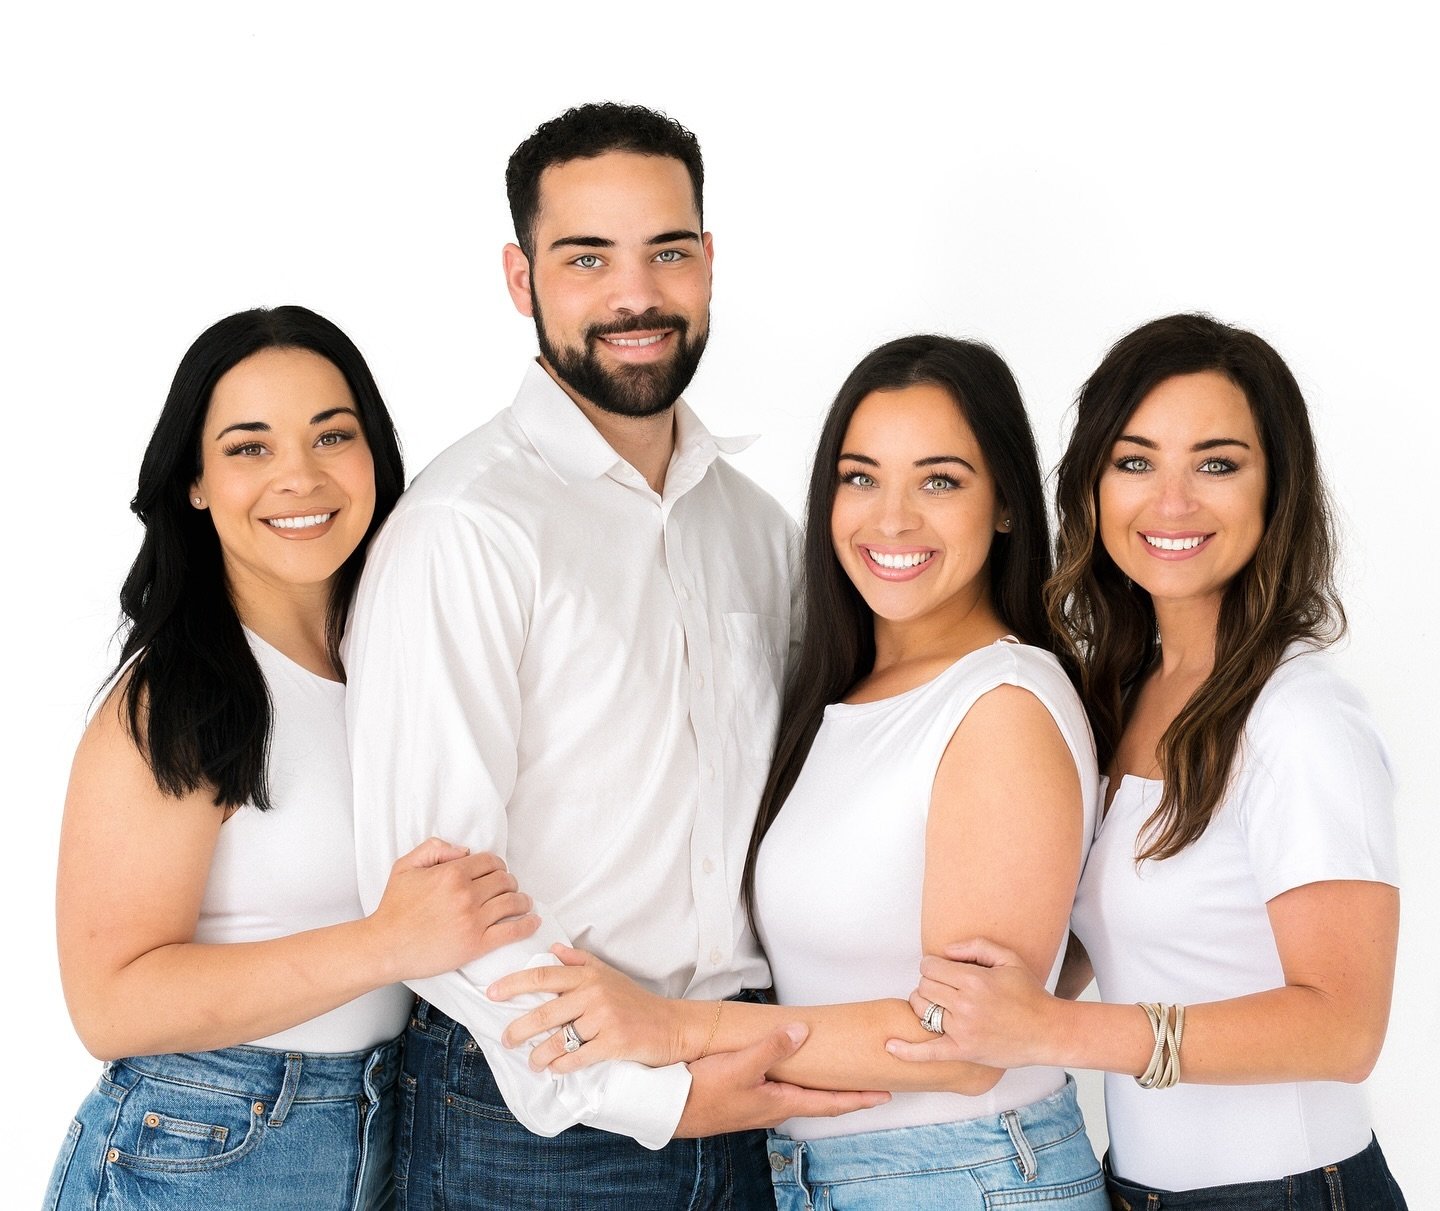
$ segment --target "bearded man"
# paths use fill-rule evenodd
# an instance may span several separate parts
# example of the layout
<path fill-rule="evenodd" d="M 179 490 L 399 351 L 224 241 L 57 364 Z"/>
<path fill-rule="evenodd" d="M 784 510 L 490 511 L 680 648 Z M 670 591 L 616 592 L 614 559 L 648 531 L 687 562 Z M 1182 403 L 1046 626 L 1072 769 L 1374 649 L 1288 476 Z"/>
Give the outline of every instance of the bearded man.
<path fill-rule="evenodd" d="M 511 157 L 506 177 L 517 242 L 504 248 L 505 281 L 517 309 L 534 320 L 540 351 L 511 406 L 441 455 L 417 478 L 373 545 L 349 633 L 346 658 L 362 897 L 372 911 L 395 858 L 429 835 L 502 854 L 542 920 L 535 935 L 442 976 L 412 982 L 421 998 L 407 1036 L 397 1168 L 400 1207 L 771 1208 L 764 1133 L 750 1129 L 796 1115 L 835 1114 L 868 1103 L 863 1095 L 812 1091 L 767 1081 L 765 1071 L 804 1040 L 793 1028 L 747 1050 L 656 1069 L 614 1060 L 559 1077 L 529 1069 L 524 1048 L 504 1048 L 502 1030 L 536 1001 L 492 1002 L 485 990 L 498 975 L 551 958 L 549 945 L 564 941 L 592 952 L 660 994 L 718 1000 L 769 987 L 769 971 L 739 899 L 742 870 L 774 736 L 790 629 L 793 524 L 774 501 L 721 458 L 746 443 L 712 436 L 680 397 L 696 369 L 708 336 L 713 247 L 702 223 L 703 164 L 694 135 L 650 109 L 605 103 L 576 108 L 541 126 Z"/>

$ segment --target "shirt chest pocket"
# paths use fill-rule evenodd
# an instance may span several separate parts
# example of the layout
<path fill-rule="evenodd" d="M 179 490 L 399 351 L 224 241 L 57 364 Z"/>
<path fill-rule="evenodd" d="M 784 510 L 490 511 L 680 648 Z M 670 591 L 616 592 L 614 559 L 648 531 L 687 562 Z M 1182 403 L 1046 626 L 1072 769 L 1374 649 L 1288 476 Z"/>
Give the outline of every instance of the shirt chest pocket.
<path fill-rule="evenodd" d="M 773 616 L 748 613 L 728 613 L 723 616 L 725 652 L 721 653 L 728 686 L 718 702 L 719 716 L 717 722 L 722 734 L 732 742 L 739 757 L 749 762 L 760 761 L 760 777 L 763 782 L 771 758 L 779 716 L 788 634 L 788 621 Z"/>

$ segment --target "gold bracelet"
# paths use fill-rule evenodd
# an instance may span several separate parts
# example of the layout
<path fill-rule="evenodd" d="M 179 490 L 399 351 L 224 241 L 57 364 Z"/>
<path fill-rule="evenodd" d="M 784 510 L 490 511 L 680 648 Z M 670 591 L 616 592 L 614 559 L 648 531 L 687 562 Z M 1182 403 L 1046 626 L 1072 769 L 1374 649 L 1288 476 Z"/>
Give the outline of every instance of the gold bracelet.
<path fill-rule="evenodd" d="M 1185 1005 L 1171 1005 L 1159 1003 L 1137 1003 L 1145 1012 L 1155 1037 L 1155 1042 L 1150 1061 L 1143 1074 L 1134 1079 L 1142 1088 L 1165 1089 L 1171 1087 L 1180 1081 L 1180 1048 L 1183 1040 L 1185 1013 Z"/>
<path fill-rule="evenodd" d="M 703 1048 L 697 1059 L 703 1060 L 709 1053 L 715 1037 L 719 1022 L 721 1009 L 724 1001 L 717 1001 L 714 1017 L 712 1021 L 708 1037 Z"/>

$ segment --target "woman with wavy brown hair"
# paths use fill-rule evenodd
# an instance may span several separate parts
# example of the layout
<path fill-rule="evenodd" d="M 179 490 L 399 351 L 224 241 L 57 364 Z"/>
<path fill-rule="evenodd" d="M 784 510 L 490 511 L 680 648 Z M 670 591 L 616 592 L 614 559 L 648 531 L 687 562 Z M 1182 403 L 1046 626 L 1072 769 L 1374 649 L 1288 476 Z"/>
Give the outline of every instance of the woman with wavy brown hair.
<path fill-rule="evenodd" d="M 1362 1084 L 1379 1054 L 1389 1013 L 1399 915 L 1389 759 L 1361 700 L 1323 651 L 1345 628 L 1333 581 L 1334 538 L 1304 399 L 1284 360 L 1260 337 L 1199 315 L 1174 315 L 1145 325 L 1116 343 L 1079 394 L 1075 429 L 1059 470 L 1058 571 L 1046 590 L 1051 617 L 1078 670 L 1106 780 L 1103 817 L 1076 898 L 1071 949 L 1056 997 L 1046 993 L 1009 951 L 979 938 L 925 960 L 914 1006 L 943 1008 L 944 1039 L 892 1049 L 910 1058 L 964 1059 L 1002 1066 L 1043 1063 L 1105 1070 L 1110 1188 L 1117 1206 L 1211 1208 L 1405 1207 L 1371 1129 Z M 1103 1003 L 1071 1001 L 1095 976 Z"/>

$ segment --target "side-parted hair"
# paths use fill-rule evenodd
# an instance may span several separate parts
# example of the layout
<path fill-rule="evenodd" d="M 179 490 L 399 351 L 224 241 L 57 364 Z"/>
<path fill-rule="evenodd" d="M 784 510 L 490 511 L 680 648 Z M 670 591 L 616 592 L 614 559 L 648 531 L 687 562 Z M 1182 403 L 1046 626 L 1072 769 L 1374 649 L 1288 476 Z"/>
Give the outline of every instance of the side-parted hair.
<path fill-rule="evenodd" d="M 663 113 L 641 106 L 602 102 L 577 106 L 540 125 L 512 154 L 506 168 L 506 188 L 517 242 L 528 259 L 534 258 L 534 229 L 540 201 L 540 179 L 545 169 L 577 159 L 593 158 L 611 152 L 625 152 L 675 159 L 685 166 L 691 181 L 697 215 L 703 216 L 703 163 L 699 142 L 689 130 Z"/>
<path fill-rule="evenodd" d="M 209 513 L 193 508 L 188 498 L 201 469 L 202 431 L 215 385 L 226 372 L 251 355 L 269 347 L 307 349 L 331 362 L 346 379 L 375 465 L 375 513 L 363 540 L 335 575 L 325 630 L 331 657 L 339 669 L 339 643 L 370 539 L 393 508 L 404 486 L 403 460 L 391 418 L 365 361 L 353 342 L 329 320 L 299 305 L 231 314 L 204 331 L 184 354 L 143 457 L 135 496 L 130 506 L 145 528 L 141 546 L 121 590 L 123 647 L 116 675 L 129 668 L 120 705 L 129 729 L 163 791 L 176 796 L 213 786 L 216 806 L 269 805 L 265 765 L 272 719 L 269 695 L 228 590 L 220 544 Z"/>
<path fill-rule="evenodd" d="M 993 535 L 987 567 L 991 600 L 1003 624 L 1024 642 L 1050 650 L 1054 647 L 1041 593 L 1051 568 L 1049 532 L 1037 450 L 1017 383 L 1002 358 L 985 344 L 937 335 L 914 335 L 884 343 L 861 360 L 844 382 L 824 421 L 813 463 L 807 500 L 802 556 L 805 614 L 799 655 L 787 677 L 775 754 L 751 838 L 741 887 L 753 922 L 754 871 L 761 842 L 795 784 L 817 734 L 826 706 L 838 701 L 874 667 L 874 616 L 842 567 L 833 548 L 831 518 L 838 485 L 838 464 L 851 418 L 869 395 L 928 383 L 946 391 L 975 434 L 1001 503 L 1012 522 L 1009 532 Z"/>
<path fill-rule="evenodd" d="M 1267 463 L 1264 529 L 1256 554 L 1225 588 L 1219 615 L 1214 668 L 1164 733 L 1158 754 L 1164 782 L 1163 796 L 1137 840 L 1137 860 L 1172 857 L 1202 836 L 1227 788 L 1249 711 L 1290 643 L 1299 640 L 1325 646 L 1344 632 L 1345 616 L 1334 586 L 1335 546 L 1331 516 L 1303 394 L 1278 352 L 1258 336 L 1199 314 L 1179 314 L 1153 320 L 1114 344 L 1077 396 L 1075 427 L 1058 471 L 1057 572 L 1045 591 L 1050 618 L 1081 672 L 1081 692 L 1094 729 L 1101 769 L 1113 759 L 1138 687 L 1159 656 L 1159 637 L 1152 598 L 1123 575 L 1098 539 L 1100 478 L 1128 421 L 1149 393 L 1173 376 L 1210 371 L 1222 374 L 1245 394 Z"/>

